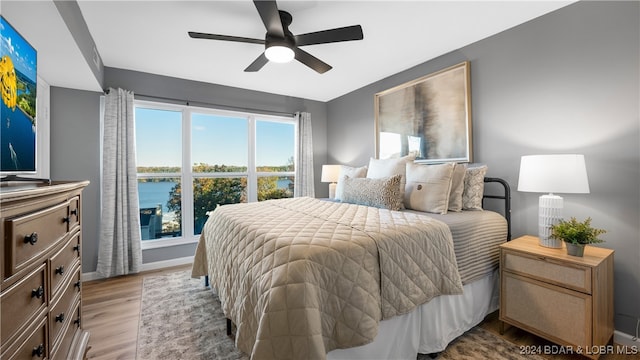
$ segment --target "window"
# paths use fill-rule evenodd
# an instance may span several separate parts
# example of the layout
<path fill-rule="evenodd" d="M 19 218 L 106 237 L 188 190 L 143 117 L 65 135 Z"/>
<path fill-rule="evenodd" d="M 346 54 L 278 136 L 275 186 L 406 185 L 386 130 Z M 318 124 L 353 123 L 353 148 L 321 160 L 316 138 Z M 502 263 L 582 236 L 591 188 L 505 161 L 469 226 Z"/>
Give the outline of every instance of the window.
<path fill-rule="evenodd" d="M 206 221 L 208 212 L 213 210 L 219 205 L 289 197 L 293 197 L 295 160 L 296 124 L 292 118 L 250 114 L 137 101 L 135 105 L 138 188 L 143 249 L 196 241 Z"/>

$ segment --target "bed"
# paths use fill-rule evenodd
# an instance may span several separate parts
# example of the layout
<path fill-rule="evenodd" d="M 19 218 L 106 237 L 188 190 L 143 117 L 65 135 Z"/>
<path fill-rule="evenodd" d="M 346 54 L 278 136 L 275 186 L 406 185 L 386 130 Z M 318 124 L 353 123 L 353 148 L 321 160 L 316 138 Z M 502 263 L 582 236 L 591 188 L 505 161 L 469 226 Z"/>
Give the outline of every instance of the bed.
<path fill-rule="evenodd" d="M 236 346 L 255 359 L 347 359 L 398 358 L 415 359 L 417 353 L 433 353 L 443 350 L 450 341 L 475 325 L 497 308 L 497 283 L 498 245 L 510 237 L 508 220 L 510 195 L 506 182 L 493 178 L 485 178 L 505 185 L 504 195 L 484 197 L 504 199 L 504 216 L 492 211 L 465 211 L 440 215 L 409 210 L 395 211 L 368 206 L 306 198 L 271 200 L 259 203 L 224 205 L 213 211 L 203 230 L 196 252 L 192 276 L 208 276 L 221 301 L 223 312 L 236 326 Z"/>

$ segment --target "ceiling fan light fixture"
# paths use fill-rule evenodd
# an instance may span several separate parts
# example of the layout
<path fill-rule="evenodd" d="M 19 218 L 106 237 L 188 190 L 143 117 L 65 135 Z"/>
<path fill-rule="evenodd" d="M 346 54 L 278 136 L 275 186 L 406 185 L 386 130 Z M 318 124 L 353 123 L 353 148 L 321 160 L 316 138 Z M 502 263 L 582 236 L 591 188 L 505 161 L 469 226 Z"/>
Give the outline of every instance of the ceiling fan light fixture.
<path fill-rule="evenodd" d="M 281 45 L 275 45 L 268 47 L 265 51 L 265 55 L 270 61 L 278 63 L 285 63 L 289 62 L 293 60 L 295 55 L 293 50 L 289 47 Z"/>
<path fill-rule="evenodd" d="M 266 48 L 264 51 L 264 55 L 271 61 L 279 63 L 286 63 L 292 60 L 295 56 L 293 50 L 286 40 L 285 41 L 279 40 L 270 40 L 272 41 L 267 41 Z"/>

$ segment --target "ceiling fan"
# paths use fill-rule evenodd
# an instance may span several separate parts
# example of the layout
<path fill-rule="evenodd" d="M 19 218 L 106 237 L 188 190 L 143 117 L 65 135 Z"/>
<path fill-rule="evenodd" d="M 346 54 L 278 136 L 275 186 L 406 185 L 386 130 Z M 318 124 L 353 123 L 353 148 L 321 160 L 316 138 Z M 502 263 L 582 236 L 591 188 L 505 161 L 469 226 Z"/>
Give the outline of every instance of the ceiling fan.
<path fill-rule="evenodd" d="M 247 43 L 261 44 L 265 46 L 265 51 L 243 71 L 248 72 L 255 72 L 261 69 L 268 61 L 281 62 L 288 62 L 294 58 L 322 75 L 333 67 L 298 47 L 302 46 L 356 40 L 363 40 L 362 26 L 358 25 L 344 27 L 298 35 L 293 35 L 287 27 L 292 23 L 292 15 L 285 11 L 278 10 L 276 1 L 270 1 L 252 0 L 267 30 L 264 40 L 250 38 L 195 32 L 187 32 L 191 38 L 231 41 Z"/>

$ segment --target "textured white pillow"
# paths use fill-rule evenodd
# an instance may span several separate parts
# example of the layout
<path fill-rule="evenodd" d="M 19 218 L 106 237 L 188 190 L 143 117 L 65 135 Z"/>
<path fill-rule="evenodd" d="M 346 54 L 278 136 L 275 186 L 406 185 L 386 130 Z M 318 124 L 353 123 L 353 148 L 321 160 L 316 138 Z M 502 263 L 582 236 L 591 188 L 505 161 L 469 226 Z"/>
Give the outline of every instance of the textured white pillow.
<path fill-rule="evenodd" d="M 349 176 L 347 177 L 354 178 L 365 178 L 367 174 L 367 166 L 359 167 L 353 167 L 345 165 L 342 165 L 339 174 L 338 181 L 336 187 L 335 200 L 341 200 L 343 192 L 344 186 L 344 177 Z"/>
<path fill-rule="evenodd" d="M 355 178 L 345 177 L 344 182 L 343 197 L 342 201 L 349 203 L 369 206 L 393 210 L 400 210 L 402 201 L 400 195 L 401 186 L 400 185 L 401 175 L 375 179 L 365 178 Z"/>
<path fill-rule="evenodd" d="M 467 168 L 464 180 L 463 203 L 463 210 L 482 210 L 482 201 L 484 189 L 484 178 L 488 168 L 485 164 L 481 166 Z"/>
<path fill-rule="evenodd" d="M 449 203 L 448 210 L 451 211 L 458 212 L 462 211 L 463 196 L 464 186 L 464 181 L 467 165 L 461 163 L 457 163 L 454 168 L 452 177 L 451 190 L 449 197 Z"/>
<path fill-rule="evenodd" d="M 434 165 L 423 165 L 411 163 L 406 163 L 406 170 L 407 181 L 405 189 L 404 203 L 406 208 L 421 211 L 442 214 L 447 213 L 452 180 L 452 176 L 455 165 L 454 163 L 449 163 Z"/>
<path fill-rule="evenodd" d="M 401 193 L 400 200 L 402 208 L 404 208 L 404 195 L 406 180 L 406 163 L 412 163 L 415 159 L 415 155 L 408 155 L 400 158 L 378 159 L 370 158 L 367 174 L 367 178 L 382 178 L 397 175 L 401 175 Z"/>

